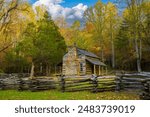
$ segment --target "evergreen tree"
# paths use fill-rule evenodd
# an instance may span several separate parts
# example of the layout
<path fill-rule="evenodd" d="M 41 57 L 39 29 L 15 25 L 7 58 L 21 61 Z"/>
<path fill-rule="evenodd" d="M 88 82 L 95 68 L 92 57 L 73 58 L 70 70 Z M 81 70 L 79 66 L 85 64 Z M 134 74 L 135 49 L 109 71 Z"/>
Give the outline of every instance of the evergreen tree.
<path fill-rule="evenodd" d="M 20 48 L 20 52 L 28 58 L 29 58 L 30 62 L 32 62 L 31 73 L 31 78 L 33 78 L 35 65 L 39 65 L 40 62 L 40 65 L 45 65 L 47 69 L 50 66 L 56 64 L 61 61 L 62 57 L 64 54 L 66 50 L 66 47 L 64 39 L 61 35 L 58 30 L 58 28 L 53 21 L 47 12 L 46 11 L 43 18 L 38 20 L 35 26 L 33 23 L 28 25 L 23 37 L 24 39 L 18 46 L 17 48 Z M 49 69 L 46 70 L 49 71 Z"/>

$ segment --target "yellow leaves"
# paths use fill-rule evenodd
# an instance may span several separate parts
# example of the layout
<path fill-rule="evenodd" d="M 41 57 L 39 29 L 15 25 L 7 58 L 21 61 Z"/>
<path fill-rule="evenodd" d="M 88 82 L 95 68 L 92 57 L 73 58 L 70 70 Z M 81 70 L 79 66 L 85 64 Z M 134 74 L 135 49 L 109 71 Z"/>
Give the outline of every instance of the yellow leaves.
<path fill-rule="evenodd" d="M 101 49 L 100 47 L 95 47 L 95 49 L 98 53 Z"/>
<path fill-rule="evenodd" d="M 116 7 L 115 4 L 114 4 L 110 2 L 109 1 L 107 5 L 106 3 L 106 8 L 107 12 L 111 12 L 111 14 L 116 14 L 118 12 Z"/>
<path fill-rule="evenodd" d="M 106 4 L 106 9 L 105 13 L 106 11 L 105 15 L 105 19 L 108 21 L 112 21 L 113 19 L 113 22 L 116 18 L 117 16 L 118 18 L 118 9 L 117 8 L 113 3 L 109 2 L 110 3 Z"/>
<path fill-rule="evenodd" d="M 46 7 L 44 5 L 42 6 L 36 6 L 35 9 L 36 14 L 35 12 L 36 15 L 36 18 L 41 19 L 45 18 L 44 17 L 44 15 L 46 11 Z"/>
<path fill-rule="evenodd" d="M 94 28 L 94 25 L 92 23 L 88 22 L 87 21 L 85 30 L 89 33 L 93 32 Z"/>
<path fill-rule="evenodd" d="M 34 22 L 35 20 L 35 14 L 32 8 L 28 3 L 24 2 L 19 2 L 16 9 L 13 9 L 10 13 L 9 11 L 8 17 L 6 21 L 7 21 L 6 26 L 5 25 L 2 31 L 1 29 L 0 36 L 0 41 L 1 43 L 0 42 L 1 47 L 0 48 L 10 44 L 13 42 L 21 40 L 22 32 L 23 34 L 24 30 L 29 22 Z M 12 47 L 14 46 L 13 44 Z"/>
<path fill-rule="evenodd" d="M 135 3 L 130 5 L 129 7 L 124 10 L 123 15 L 124 19 L 125 19 L 130 23 L 130 27 L 132 25 L 137 25 L 136 27 L 138 28 L 138 25 L 143 22 L 145 19 L 144 19 L 147 14 L 150 13 L 150 9 L 149 11 L 150 6 L 150 2 L 144 2 L 140 4 L 135 4 Z"/>
<path fill-rule="evenodd" d="M 123 12 L 123 16 L 126 17 L 129 15 L 129 10 L 127 9 L 126 8 Z"/>
<path fill-rule="evenodd" d="M 142 7 L 142 8 L 144 12 L 149 14 L 150 12 L 150 1 L 148 2 L 144 2 L 141 7 Z"/>
<path fill-rule="evenodd" d="M 101 0 L 100 0 L 95 4 L 95 8 L 98 8 L 96 9 L 101 8 L 103 7 L 103 2 L 102 4 Z"/>

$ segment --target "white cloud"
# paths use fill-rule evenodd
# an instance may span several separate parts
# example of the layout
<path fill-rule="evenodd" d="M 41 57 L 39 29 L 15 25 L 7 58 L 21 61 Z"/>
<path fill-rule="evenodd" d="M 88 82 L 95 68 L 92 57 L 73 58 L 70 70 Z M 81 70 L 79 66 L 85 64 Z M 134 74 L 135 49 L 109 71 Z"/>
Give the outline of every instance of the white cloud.
<path fill-rule="evenodd" d="M 39 0 L 35 3 L 45 4 L 43 5 L 48 5 L 49 3 L 58 4 L 64 2 L 61 0 Z"/>
<path fill-rule="evenodd" d="M 78 20 L 83 21 L 83 16 L 84 12 L 87 8 L 87 5 L 82 5 L 84 4 L 80 3 L 76 6 L 72 7 L 72 8 L 60 6 L 62 5 L 59 3 L 65 2 L 62 0 L 39 0 L 33 4 L 33 8 L 34 7 L 42 5 L 45 5 L 48 11 L 51 15 L 53 19 L 55 19 L 61 16 L 62 16 L 70 23 L 71 23 L 75 20 Z"/>

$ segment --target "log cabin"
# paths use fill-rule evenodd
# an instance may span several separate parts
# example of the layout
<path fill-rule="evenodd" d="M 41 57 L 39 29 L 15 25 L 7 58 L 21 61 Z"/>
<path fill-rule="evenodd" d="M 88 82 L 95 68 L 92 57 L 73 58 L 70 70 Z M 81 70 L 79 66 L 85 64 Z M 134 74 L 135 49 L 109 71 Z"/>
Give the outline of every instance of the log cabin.
<path fill-rule="evenodd" d="M 68 46 L 68 51 L 63 57 L 62 70 L 62 74 L 66 76 L 81 76 L 94 74 L 98 76 L 100 75 L 104 75 L 104 72 L 107 73 L 107 65 L 100 61 L 99 57 L 93 53 L 83 49 L 78 48 L 76 45 L 74 45 L 69 47 Z"/>

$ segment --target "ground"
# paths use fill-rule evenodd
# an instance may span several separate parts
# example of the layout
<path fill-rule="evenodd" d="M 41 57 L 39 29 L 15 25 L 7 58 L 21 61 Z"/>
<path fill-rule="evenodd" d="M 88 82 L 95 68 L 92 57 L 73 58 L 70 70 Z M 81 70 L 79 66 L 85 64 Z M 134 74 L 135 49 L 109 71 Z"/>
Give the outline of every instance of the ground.
<path fill-rule="evenodd" d="M 98 93 L 94 94 L 89 92 L 83 91 L 85 92 L 71 92 L 73 93 L 67 92 L 63 93 L 59 91 L 55 90 L 38 92 L 34 92 L 26 91 L 20 92 L 13 90 L 7 90 L 3 91 L 5 90 L 1 91 L 0 92 L 0 100 L 137 100 L 139 99 L 138 95 L 134 94 L 130 94 L 126 92 L 106 92 Z"/>

